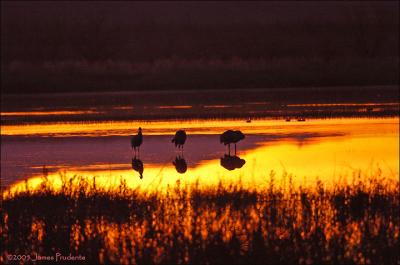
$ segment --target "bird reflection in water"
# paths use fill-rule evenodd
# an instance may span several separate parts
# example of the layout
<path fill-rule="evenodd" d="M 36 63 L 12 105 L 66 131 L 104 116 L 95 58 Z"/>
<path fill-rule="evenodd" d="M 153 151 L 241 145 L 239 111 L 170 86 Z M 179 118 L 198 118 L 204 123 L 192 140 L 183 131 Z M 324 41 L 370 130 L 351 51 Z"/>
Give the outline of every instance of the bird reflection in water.
<path fill-rule="evenodd" d="M 172 162 L 175 167 L 176 171 L 181 174 L 184 174 L 187 170 L 187 165 L 186 161 L 183 156 L 178 155 L 173 162 Z"/>
<path fill-rule="evenodd" d="M 228 170 L 232 171 L 232 170 L 240 168 L 246 163 L 246 161 L 235 155 L 234 156 L 228 155 L 225 154 L 224 157 L 221 157 L 220 162 L 221 166 Z"/>
<path fill-rule="evenodd" d="M 136 171 L 140 174 L 140 179 L 144 178 L 143 177 L 143 173 L 144 169 L 143 162 L 139 159 L 136 158 L 136 155 L 132 160 L 132 169 Z"/>

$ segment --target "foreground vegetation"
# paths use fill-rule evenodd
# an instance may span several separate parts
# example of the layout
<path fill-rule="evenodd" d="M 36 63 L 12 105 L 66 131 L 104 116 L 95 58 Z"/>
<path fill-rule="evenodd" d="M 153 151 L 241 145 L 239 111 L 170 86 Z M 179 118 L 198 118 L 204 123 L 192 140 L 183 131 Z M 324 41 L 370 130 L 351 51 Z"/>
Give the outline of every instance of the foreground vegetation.
<path fill-rule="evenodd" d="M 320 182 L 313 188 L 295 187 L 290 180 L 285 186 L 276 185 L 272 176 L 267 191 L 246 190 L 241 184 L 204 189 L 196 185 L 189 187 L 177 183 L 163 194 L 129 189 L 124 181 L 114 190 L 96 187 L 95 183 L 79 177 L 76 182 L 64 181 L 62 188 L 56 191 L 45 180 L 39 189 L 11 195 L 4 194 L 1 212 L 1 262 L 10 263 L 7 257 L 11 254 L 28 255 L 54 255 L 58 252 L 64 255 L 85 256 L 85 262 L 127 264 L 179 264 L 183 263 L 198 264 L 399 264 L 400 258 L 399 251 L 399 182 L 384 181 L 378 177 L 363 180 L 356 176 L 351 184 L 326 187 Z"/>

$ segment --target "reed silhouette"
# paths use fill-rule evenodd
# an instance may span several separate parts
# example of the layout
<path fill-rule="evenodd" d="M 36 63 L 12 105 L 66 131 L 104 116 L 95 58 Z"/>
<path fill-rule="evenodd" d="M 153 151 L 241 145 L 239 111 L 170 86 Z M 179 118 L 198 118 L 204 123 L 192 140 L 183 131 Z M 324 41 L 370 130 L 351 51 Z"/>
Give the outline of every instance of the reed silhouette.
<path fill-rule="evenodd" d="M 221 134 L 220 139 L 220 143 L 223 143 L 224 145 L 228 145 L 228 153 L 230 156 L 230 144 L 234 144 L 235 148 L 235 156 L 236 154 L 236 143 L 244 139 L 245 137 L 245 136 L 241 131 L 237 130 L 236 131 L 230 130 L 228 130 Z"/>
<path fill-rule="evenodd" d="M 236 169 L 241 168 L 246 162 L 245 160 L 235 155 L 235 156 L 226 155 L 225 153 L 224 157 L 221 157 L 220 162 L 221 166 L 230 171 Z"/>
<path fill-rule="evenodd" d="M 142 161 L 141 160 L 136 158 L 135 156 L 132 160 L 132 169 L 136 171 L 140 174 L 140 179 L 144 178 L 143 177 L 144 166 Z"/>
<path fill-rule="evenodd" d="M 140 154 L 140 147 L 143 141 L 143 138 L 141 126 L 140 128 L 139 126 L 137 135 L 132 135 L 131 138 L 131 148 L 134 149 L 134 153 L 136 157 L 136 149 L 138 153 L 139 156 Z"/>
<path fill-rule="evenodd" d="M 172 163 L 175 167 L 176 171 L 181 174 L 184 174 L 187 170 L 187 163 L 183 156 L 178 155 Z"/>
<path fill-rule="evenodd" d="M 327 187 L 319 180 L 315 186 L 307 188 L 294 185 L 290 176 L 286 175 L 287 182 L 277 182 L 273 174 L 265 177 L 268 185 L 265 189 L 246 188 L 240 184 L 225 185 L 221 184 L 205 189 L 197 185 L 190 187 L 178 183 L 166 189 L 166 193 L 146 192 L 129 188 L 123 179 L 114 189 L 95 185 L 95 179 L 76 177 L 62 179 L 61 190 L 45 179 L 38 189 L 30 189 L 7 196 L 5 191 L 1 212 L 1 257 L 3 262 L 10 253 L 16 253 L 23 250 L 25 254 L 53 255 L 57 252 L 85 256 L 85 262 L 95 264 L 306 264 L 397 264 L 400 258 L 399 241 L 400 218 L 398 211 L 400 204 L 398 180 L 392 181 L 381 180 L 381 176 L 367 177 L 363 180 Z"/>

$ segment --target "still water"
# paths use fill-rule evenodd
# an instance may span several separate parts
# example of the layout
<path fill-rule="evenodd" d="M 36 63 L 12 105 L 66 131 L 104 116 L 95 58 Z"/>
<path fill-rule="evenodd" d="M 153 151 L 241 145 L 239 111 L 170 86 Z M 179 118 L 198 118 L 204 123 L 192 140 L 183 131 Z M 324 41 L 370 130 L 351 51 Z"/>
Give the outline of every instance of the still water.
<path fill-rule="evenodd" d="M 125 181 L 129 187 L 151 191 L 162 190 L 180 180 L 181 185 L 197 184 L 203 187 L 241 183 L 245 187 L 261 189 L 269 186 L 272 175 L 276 183 L 285 184 L 291 180 L 294 185 L 313 185 L 318 179 L 327 186 L 337 183 L 351 182 L 354 177 L 360 175 L 364 178 L 376 176 L 386 179 L 399 179 L 399 118 L 340 118 L 336 119 L 308 119 L 304 122 L 277 120 L 254 120 L 249 123 L 243 120 L 216 120 L 164 121 L 141 122 L 133 121 L 83 123 L 79 122 L 24 125 L 2 125 L 1 170 L 2 189 L 21 190 L 27 188 L 37 188 L 42 181 L 44 174 L 55 186 L 61 187 L 61 178 L 68 178 L 76 175 L 85 177 L 91 182 L 95 181 L 97 186 L 112 187 Z M 236 156 L 232 148 L 229 157 L 228 148 L 219 143 L 219 134 L 228 129 L 240 129 L 247 137 L 238 143 Z M 130 135 L 135 133 L 139 126 L 143 128 L 144 140 L 139 156 L 134 156 L 130 146 Z M 187 130 L 188 138 L 183 152 L 176 149 L 171 142 L 172 135 L 180 128 Z M 133 168 L 132 162 L 136 163 L 140 160 L 143 164 L 143 179 Z"/>

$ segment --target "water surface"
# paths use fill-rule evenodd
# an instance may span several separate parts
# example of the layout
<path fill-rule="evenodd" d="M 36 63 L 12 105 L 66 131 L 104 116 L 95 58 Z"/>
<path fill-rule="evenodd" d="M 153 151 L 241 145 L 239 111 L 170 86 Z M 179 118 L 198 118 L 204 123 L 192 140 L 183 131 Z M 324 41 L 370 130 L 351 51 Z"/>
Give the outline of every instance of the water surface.
<path fill-rule="evenodd" d="M 245 187 L 264 188 L 268 186 L 273 174 L 275 181 L 280 183 L 292 181 L 297 185 L 308 185 L 320 180 L 327 185 L 334 183 L 349 182 L 359 173 L 364 177 L 377 175 L 387 179 L 397 179 L 399 175 L 399 118 L 386 118 L 368 119 L 342 118 L 340 119 L 312 119 L 301 122 L 294 120 L 287 122 L 283 120 L 254 120 L 249 123 L 243 120 L 206 120 L 141 122 L 135 121 L 78 123 L 54 123 L 23 125 L 10 125 L 2 126 L 2 156 L 1 164 L 2 186 L 14 189 L 24 189 L 27 185 L 33 189 L 42 181 L 45 174 L 56 186 L 61 184 L 60 177 L 83 176 L 99 185 L 108 186 L 118 185 L 122 180 L 126 180 L 128 186 L 148 190 L 161 190 L 179 180 L 183 185 L 199 183 L 202 187 L 242 182 Z M 139 178 L 139 173 L 132 169 L 132 160 L 135 156 L 130 147 L 130 136 L 139 125 L 143 128 L 144 140 L 140 153 L 136 158 L 141 160 L 144 166 L 143 179 Z M 237 145 L 237 153 L 235 157 L 232 147 L 231 155 L 227 157 L 228 149 L 219 143 L 219 134 L 228 129 L 240 129 L 247 137 Z M 183 127 L 189 135 L 183 152 L 176 150 L 170 141 L 175 131 Z M 182 169 L 182 164 L 187 166 L 186 170 Z M 178 158 L 178 166 L 173 164 Z"/>

